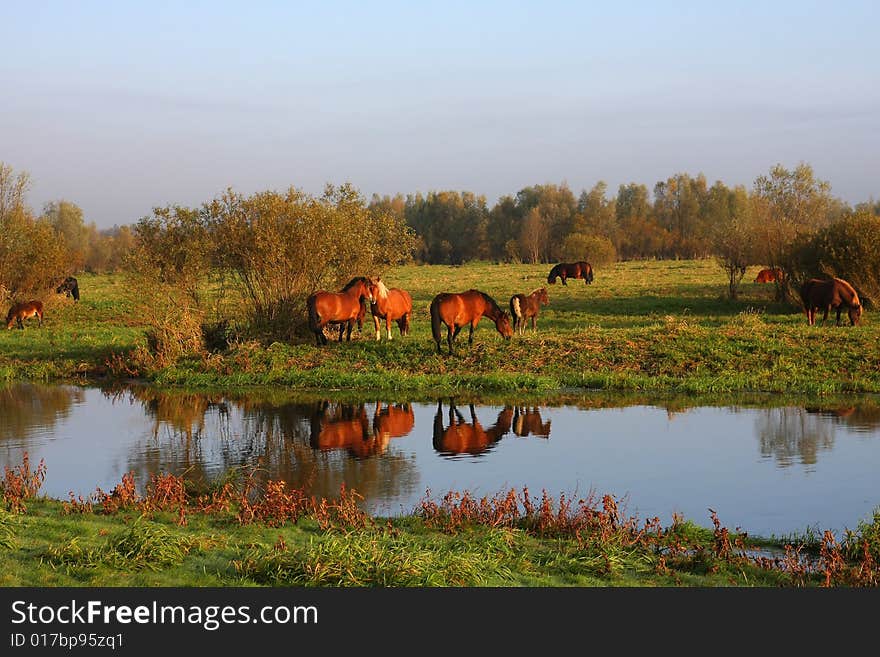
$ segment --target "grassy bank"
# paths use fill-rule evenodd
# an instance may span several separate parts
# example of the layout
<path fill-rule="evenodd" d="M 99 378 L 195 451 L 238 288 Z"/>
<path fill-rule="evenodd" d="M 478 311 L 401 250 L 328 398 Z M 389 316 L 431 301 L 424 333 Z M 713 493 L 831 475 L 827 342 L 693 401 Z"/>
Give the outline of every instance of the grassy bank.
<path fill-rule="evenodd" d="M 144 329 L 124 300 L 119 276 L 83 276 L 80 304 L 58 299 L 48 311 L 44 330 L 7 331 L 0 336 L 0 378 L 43 380 L 137 375 L 162 385 L 199 387 L 208 386 L 279 385 L 306 389 L 370 389 L 413 393 L 530 392 L 591 388 L 699 393 L 756 391 L 818 394 L 880 391 L 877 345 L 880 331 L 869 311 L 860 327 L 816 326 L 810 328 L 797 307 L 774 302 L 772 285 L 752 283 L 757 267 L 747 273 L 739 301 L 724 299 L 725 283 L 721 270 L 710 260 L 617 263 L 596 271 L 596 281 L 588 286 L 579 281 L 549 286 L 550 304 L 542 309 L 536 332 L 504 342 L 488 320 L 481 321 L 470 349 L 463 331 L 454 357 L 439 354 L 431 337 L 428 307 L 436 292 L 480 288 L 506 307 L 511 294 L 529 291 L 546 284 L 547 266 L 472 264 L 459 267 L 409 266 L 382 273 L 388 285 L 410 290 L 415 309 L 411 336 L 376 343 L 368 314 L 363 335 L 354 334 L 353 342 L 317 347 L 305 337 L 301 344 L 240 342 L 224 353 L 188 357 L 159 369 L 131 361 L 131 350 L 145 342 Z"/>
<path fill-rule="evenodd" d="M 479 500 L 466 493 L 451 493 L 438 500 L 424 499 L 410 516 L 389 519 L 372 517 L 360 510 L 358 493 L 343 489 L 338 497 L 317 499 L 279 482 L 268 482 L 257 500 L 230 482 L 203 491 L 188 490 L 182 478 L 155 475 L 141 497 L 127 478 L 112 491 L 65 502 L 38 496 L 39 474 L 20 468 L 5 477 L 0 515 L 0 586 L 469 586 L 714 586 L 796 587 L 876 585 L 880 574 L 880 515 L 839 541 L 829 534 L 809 541 L 764 541 L 730 531 L 717 521 L 711 530 L 678 519 L 664 528 L 657 519 L 624 518 L 612 497 L 585 500 L 551 499 L 516 490 Z"/>

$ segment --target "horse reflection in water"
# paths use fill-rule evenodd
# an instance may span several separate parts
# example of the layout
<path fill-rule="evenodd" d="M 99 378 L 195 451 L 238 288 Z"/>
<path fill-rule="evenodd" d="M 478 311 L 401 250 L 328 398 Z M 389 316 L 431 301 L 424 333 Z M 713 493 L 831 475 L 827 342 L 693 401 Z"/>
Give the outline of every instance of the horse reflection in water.
<path fill-rule="evenodd" d="M 532 435 L 543 438 L 549 438 L 551 422 L 551 420 L 543 421 L 539 410 L 535 408 L 528 409 L 524 407 L 517 406 L 514 411 L 513 422 L 513 430 L 516 435 L 522 437 L 526 437 Z"/>
<path fill-rule="evenodd" d="M 495 424 L 484 429 L 477 418 L 473 404 L 469 404 L 471 419 L 469 424 L 452 400 L 448 410 L 449 426 L 444 428 L 443 417 L 442 401 L 438 401 L 438 405 L 434 420 L 433 443 L 435 450 L 446 455 L 466 454 L 477 455 L 482 453 L 494 446 L 502 437 L 510 432 L 514 411 L 513 407 L 505 407 L 499 412 Z"/>
<path fill-rule="evenodd" d="M 358 458 L 365 458 L 384 453 L 391 439 L 408 435 L 414 427 L 414 412 L 409 404 L 398 405 L 394 404 L 384 406 L 378 401 L 371 422 L 365 404 L 334 404 L 324 401 L 319 403 L 311 418 L 310 444 L 313 448 L 325 451 L 330 450 L 345 449 Z"/>

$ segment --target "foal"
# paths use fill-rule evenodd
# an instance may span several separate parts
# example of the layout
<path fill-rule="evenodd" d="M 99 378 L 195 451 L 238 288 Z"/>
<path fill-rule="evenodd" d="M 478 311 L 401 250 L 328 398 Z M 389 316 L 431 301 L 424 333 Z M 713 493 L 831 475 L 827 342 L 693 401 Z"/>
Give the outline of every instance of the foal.
<path fill-rule="evenodd" d="M 521 335 L 525 333 L 525 319 L 531 319 L 531 326 L 533 331 L 536 331 L 536 321 L 541 305 L 549 305 L 549 299 L 546 288 L 542 287 L 533 291 L 530 295 L 517 294 L 510 298 L 510 305 L 511 315 L 513 319 L 513 329 Z"/>

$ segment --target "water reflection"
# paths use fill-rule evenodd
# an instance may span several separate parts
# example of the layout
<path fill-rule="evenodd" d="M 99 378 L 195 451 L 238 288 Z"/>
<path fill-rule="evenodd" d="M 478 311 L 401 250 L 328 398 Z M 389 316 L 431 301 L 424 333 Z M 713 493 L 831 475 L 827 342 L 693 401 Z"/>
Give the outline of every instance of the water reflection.
<path fill-rule="evenodd" d="M 490 495 L 513 485 L 560 492 L 591 489 L 629 497 L 645 517 L 679 510 L 696 521 L 704 520 L 706 506 L 746 514 L 735 521 L 722 511 L 722 520 L 758 533 L 764 529 L 754 519 L 763 517 L 771 531 L 803 530 L 804 526 L 857 508 L 860 517 L 877 502 L 874 471 L 880 456 L 880 399 L 871 396 L 816 400 L 655 398 L 637 395 L 582 394 L 543 400 L 497 399 L 487 405 L 464 399 L 409 401 L 324 394 L 305 395 L 281 389 L 201 393 L 161 390 L 145 386 L 96 388 L 19 384 L 0 388 L 0 467 L 19 465 L 24 450 L 48 463 L 45 493 L 57 497 L 110 489 L 130 470 L 142 486 L 156 473 L 169 472 L 207 483 L 240 470 L 254 471 L 258 480 L 281 479 L 319 495 L 334 496 L 343 484 L 360 492 L 372 513 L 410 511 L 426 491 L 475 490 Z"/>
<path fill-rule="evenodd" d="M 513 423 L 513 430 L 516 435 L 522 437 L 527 437 L 530 435 L 543 438 L 549 438 L 551 422 L 542 420 L 541 411 L 536 407 L 526 407 L 516 406 L 514 410 Z"/>
<path fill-rule="evenodd" d="M 444 426 L 442 399 L 438 404 L 434 420 L 433 435 L 433 444 L 436 451 L 448 456 L 463 454 L 478 455 L 492 448 L 502 437 L 510 432 L 514 411 L 512 407 L 506 406 L 499 412 L 495 423 L 488 428 L 484 428 L 478 419 L 473 404 L 469 404 L 471 423 L 467 422 L 453 400 L 448 403 L 448 426 Z"/>
<path fill-rule="evenodd" d="M 82 403 L 85 397 L 84 391 L 79 388 L 67 386 L 48 386 L 33 384 L 17 384 L 0 388 L 0 440 L 23 440 L 35 433 L 51 430 L 60 421 L 69 416 L 74 405 Z"/>

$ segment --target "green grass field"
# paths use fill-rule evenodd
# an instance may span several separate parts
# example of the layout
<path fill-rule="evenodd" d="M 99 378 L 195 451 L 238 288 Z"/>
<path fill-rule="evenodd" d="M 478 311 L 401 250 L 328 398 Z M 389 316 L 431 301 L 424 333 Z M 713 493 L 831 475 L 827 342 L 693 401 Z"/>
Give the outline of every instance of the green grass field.
<path fill-rule="evenodd" d="M 748 270 L 737 301 L 727 300 L 725 277 L 713 260 L 624 262 L 597 269 L 592 285 L 577 281 L 549 286 L 550 304 L 541 310 L 537 332 L 503 341 L 489 320 L 483 320 L 475 332 L 473 347 L 468 348 L 466 330 L 460 334 L 454 356 L 438 355 L 430 332 L 429 304 L 435 293 L 476 288 L 489 293 L 506 309 L 513 293 L 527 293 L 545 284 L 549 266 L 475 263 L 461 266 L 404 266 L 381 273 L 387 285 L 409 290 L 415 302 L 411 336 L 391 340 L 375 341 L 369 312 L 362 336 L 355 331 L 352 342 L 317 347 L 307 335 L 297 344 L 240 341 L 224 353 L 192 356 L 158 369 L 135 364 L 127 370 L 162 385 L 198 387 L 278 384 L 296 388 L 396 390 L 410 392 L 545 392 L 589 388 L 697 393 L 760 392 L 818 394 L 880 391 L 878 340 L 880 329 L 867 311 L 860 327 L 835 326 L 833 315 L 826 325 L 809 327 L 799 307 L 773 302 L 773 285 L 752 283 L 758 267 Z M 120 368 L 136 345 L 145 343 L 145 329 L 125 300 L 121 276 L 81 276 L 82 299 L 78 305 L 60 297 L 48 301 L 44 329 L 11 330 L 0 333 L 0 378 L 46 380 L 125 375 L 127 368 Z"/>

